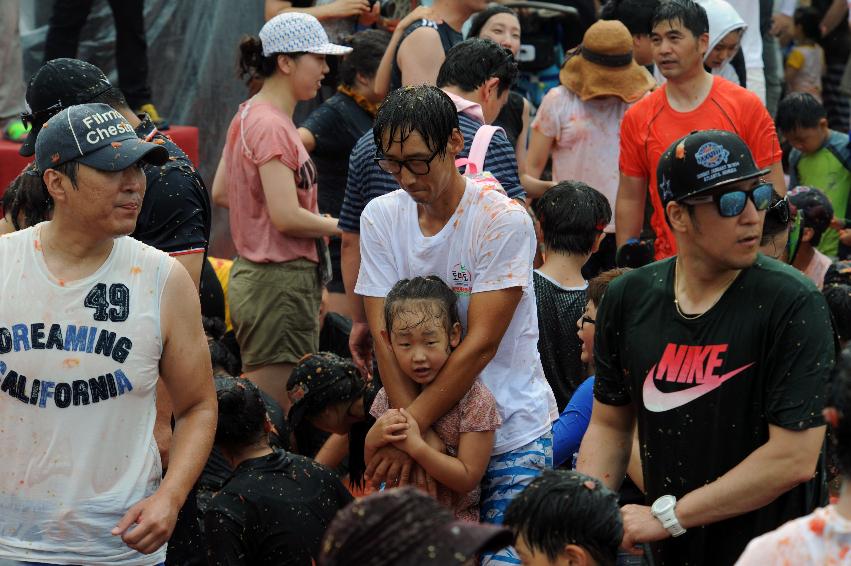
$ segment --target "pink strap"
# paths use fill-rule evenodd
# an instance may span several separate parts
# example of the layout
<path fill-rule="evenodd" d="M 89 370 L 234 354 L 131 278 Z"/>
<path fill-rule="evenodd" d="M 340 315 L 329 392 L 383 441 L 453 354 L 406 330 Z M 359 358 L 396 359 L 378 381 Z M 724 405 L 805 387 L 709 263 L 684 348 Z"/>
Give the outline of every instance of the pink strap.
<path fill-rule="evenodd" d="M 485 157 L 492 138 L 497 131 L 505 131 L 501 127 L 489 125 L 483 125 L 477 131 L 472 142 L 469 154 L 467 158 L 458 158 L 454 164 L 458 167 L 466 165 L 464 173 L 468 175 L 473 175 L 483 172 Z"/>

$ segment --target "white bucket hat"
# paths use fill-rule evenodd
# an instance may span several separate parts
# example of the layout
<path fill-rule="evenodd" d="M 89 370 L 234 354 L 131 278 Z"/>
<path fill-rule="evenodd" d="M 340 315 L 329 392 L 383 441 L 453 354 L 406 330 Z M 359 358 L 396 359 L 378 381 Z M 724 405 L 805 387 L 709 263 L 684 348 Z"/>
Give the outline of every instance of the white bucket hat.
<path fill-rule="evenodd" d="M 293 12 L 288 12 L 276 16 L 270 20 L 260 29 L 259 36 L 262 44 L 264 57 L 279 53 L 293 53 L 304 52 L 328 55 L 343 55 L 351 52 L 352 48 L 330 43 L 326 32 L 318 20 L 313 16 L 305 13 Z"/>

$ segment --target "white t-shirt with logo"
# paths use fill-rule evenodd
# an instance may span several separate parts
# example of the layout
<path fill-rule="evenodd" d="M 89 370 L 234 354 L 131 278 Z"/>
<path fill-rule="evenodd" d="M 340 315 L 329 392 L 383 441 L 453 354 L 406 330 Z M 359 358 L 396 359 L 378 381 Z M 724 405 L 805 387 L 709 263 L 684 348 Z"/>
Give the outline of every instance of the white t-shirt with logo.
<path fill-rule="evenodd" d="M 163 473 L 153 431 L 156 413 L 155 396 L 161 352 L 160 298 L 174 260 L 164 253 L 128 237 L 116 238 L 107 260 L 92 275 L 76 281 L 57 280 L 47 269 L 40 242 L 42 224 L 0 238 L 0 418 L 0 558 L 59 564 L 146 566 L 164 562 L 166 546 L 147 556 L 132 549 L 111 532 L 128 509 L 157 490 Z"/>
<path fill-rule="evenodd" d="M 467 329 L 467 314 L 471 294 L 515 287 L 523 287 L 522 298 L 494 357 L 479 377 L 495 397 L 503 424 L 496 432 L 494 456 L 522 447 L 550 431 L 552 422 L 558 415 L 555 399 L 543 372 L 537 347 L 538 327 L 532 272 L 536 241 L 531 219 L 523 206 L 494 189 L 478 186 L 468 180 L 463 198 L 452 216 L 439 233 L 428 237 L 423 235 L 419 225 L 416 203 L 401 189 L 371 200 L 362 214 L 360 236 L 361 264 L 355 293 L 370 297 L 385 297 L 397 280 L 419 276 L 438 275 L 456 292 L 462 326 Z"/>

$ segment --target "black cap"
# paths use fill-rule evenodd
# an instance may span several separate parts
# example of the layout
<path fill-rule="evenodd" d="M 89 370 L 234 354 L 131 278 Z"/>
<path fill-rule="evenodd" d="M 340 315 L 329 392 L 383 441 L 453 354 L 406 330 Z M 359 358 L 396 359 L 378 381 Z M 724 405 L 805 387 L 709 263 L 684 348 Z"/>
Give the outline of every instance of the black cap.
<path fill-rule="evenodd" d="M 43 125 L 41 133 L 36 141 L 36 166 L 42 176 L 46 170 L 74 160 L 101 171 L 121 171 L 142 160 L 155 165 L 163 165 L 168 159 L 168 151 L 162 145 L 146 142 L 139 138 L 130 124 L 118 111 L 105 104 L 83 104 L 69 107 L 56 114 Z"/>
<path fill-rule="evenodd" d="M 403 487 L 377 493 L 355 501 L 338 513 L 326 532 L 318 562 L 319 566 L 440 566 L 463 565 L 480 553 L 498 550 L 512 544 L 514 536 L 510 530 L 500 525 L 485 524 L 455 519 L 454 515 L 430 496 L 413 487 Z"/>
<path fill-rule="evenodd" d="M 23 156 L 32 156 L 35 152 L 35 143 L 42 126 L 51 116 L 68 107 L 88 102 L 114 88 L 100 68 L 79 59 L 59 58 L 45 63 L 31 78 L 26 91 L 26 100 L 30 111 L 29 119 L 32 123 L 32 128 L 18 152 Z"/>
<path fill-rule="evenodd" d="M 318 412 L 331 403 L 335 403 L 354 399 L 363 393 L 364 382 L 358 369 L 351 361 L 329 352 L 322 352 L 314 354 L 309 354 L 300 360 L 293 370 L 287 384 L 287 393 L 292 404 L 288 414 L 288 421 L 291 428 L 295 429 L 301 421 L 306 413 Z"/>
<path fill-rule="evenodd" d="M 673 201 L 678 201 L 717 189 L 726 185 L 767 174 L 771 169 L 759 169 L 746 143 L 736 133 L 720 130 L 704 130 L 693 132 L 679 139 L 669 146 L 660 158 L 657 167 L 657 189 L 663 204 Z"/>
<path fill-rule="evenodd" d="M 826 195 L 821 191 L 813 187 L 807 186 L 797 186 L 789 191 L 787 195 L 788 200 L 797 210 L 802 212 L 804 221 L 804 226 L 812 228 L 819 234 L 823 233 L 829 228 L 834 216 L 834 210 L 832 204 Z"/>

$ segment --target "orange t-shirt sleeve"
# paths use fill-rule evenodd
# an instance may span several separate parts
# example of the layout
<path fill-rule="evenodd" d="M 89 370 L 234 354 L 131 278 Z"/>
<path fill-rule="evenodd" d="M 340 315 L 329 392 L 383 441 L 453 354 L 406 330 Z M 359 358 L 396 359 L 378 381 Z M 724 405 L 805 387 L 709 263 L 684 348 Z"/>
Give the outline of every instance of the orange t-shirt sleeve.
<path fill-rule="evenodd" d="M 766 109 L 755 95 L 749 98 L 750 104 L 743 105 L 743 111 L 740 117 L 743 126 L 740 130 L 743 138 L 753 154 L 758 167 L 764 168 L 782 160 L 782 153 L 774 123 Z"/>
<path fill-rule="evenodd" d="M 650 178 L 638 126 L 641 119 L 639 108 L 631 107 L 625 114 L 621 124 L 619 142 L 620 146 L 619 167 L 621 173 L 628 176 Z"/>

